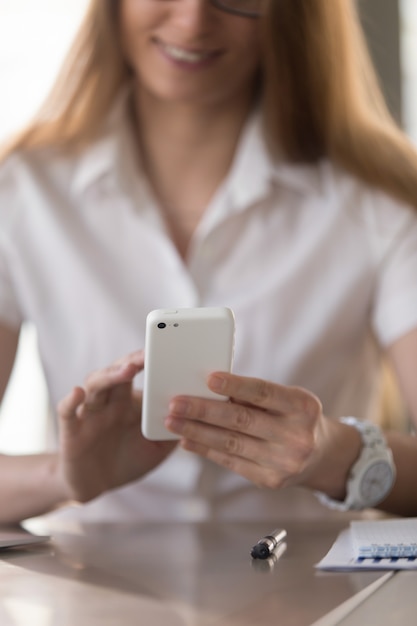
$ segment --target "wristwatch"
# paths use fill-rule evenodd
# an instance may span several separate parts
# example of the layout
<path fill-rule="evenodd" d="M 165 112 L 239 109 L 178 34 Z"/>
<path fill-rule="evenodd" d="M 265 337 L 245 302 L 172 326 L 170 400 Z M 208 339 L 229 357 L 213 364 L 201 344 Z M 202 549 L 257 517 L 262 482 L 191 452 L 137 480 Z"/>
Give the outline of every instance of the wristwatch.
<path fill-rule="evenodd" d="M 357 429 L 361 435 L 363 446 L 359 457 L 352 467 L 349 476 L 346 486 L 346 497 L 344 501 L 338 501 L 331 498 L 324 493 L 318 492 L 316 494 L 320 501 L 328 507 L 342 511 L 353 510 L 360 510 L 374 506 L 383 500 L 390 492 L 395 480 L 396 473 L 392 453 L 380 428 L 371 422 L 360 420 L 354 417 L 342 417 L 339 421 Z"/>

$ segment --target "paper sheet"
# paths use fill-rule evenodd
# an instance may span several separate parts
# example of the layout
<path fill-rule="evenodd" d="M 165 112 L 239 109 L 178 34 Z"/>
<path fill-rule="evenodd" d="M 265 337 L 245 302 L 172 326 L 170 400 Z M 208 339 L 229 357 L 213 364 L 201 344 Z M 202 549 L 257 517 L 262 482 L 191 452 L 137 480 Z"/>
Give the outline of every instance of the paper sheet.
<path fill-rule="evenodd" d="M 331 548 L 325 556 L 315 567 L 322 570 L 343 570 L 347 571 L 360 570 L 417 570 L 417 559 L 399 558 L 382 558 L 374 559 L 370 558 L 362 559 L 357 559 L 353 551 L 350 527 L 341 532 Z"/>
<path fill-rule="evenodd" d="M 395 518 L 375 521 L 365 520 L 352 521 L 350 524 L 353 548 L 355 553 L 359 556 L 370 557 L 417 557 L 417 518 Z"/>

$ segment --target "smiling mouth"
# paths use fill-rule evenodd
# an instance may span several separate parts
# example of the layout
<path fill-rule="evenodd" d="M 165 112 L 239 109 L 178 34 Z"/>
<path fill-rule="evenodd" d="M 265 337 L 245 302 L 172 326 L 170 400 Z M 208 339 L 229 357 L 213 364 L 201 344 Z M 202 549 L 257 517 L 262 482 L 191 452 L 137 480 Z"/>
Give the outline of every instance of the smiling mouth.
<path fill-rule="evenodd" d="M 173 45 L 164 43 L 162 42 L 158 42 L 160 47 L 167 56 L 172 59 L 172 60 L 190 64 L 198 64 L 218 56 L 219 52 L 214 52 L 212 51 L 208 52 L 204 51 L 200 52 L 187 50 Z"/>

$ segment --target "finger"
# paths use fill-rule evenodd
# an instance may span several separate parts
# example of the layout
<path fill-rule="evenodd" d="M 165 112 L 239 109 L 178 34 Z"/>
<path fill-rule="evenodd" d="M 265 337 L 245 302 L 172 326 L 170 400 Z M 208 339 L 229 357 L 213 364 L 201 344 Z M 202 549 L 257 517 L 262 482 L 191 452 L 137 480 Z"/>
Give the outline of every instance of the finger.
<path fill-rule="evenodd" d="M 119 359 L 109 366 L 105 368 L 94 371 L 86 378 L 86 386 L 91 393 L 99 392 L 104 389 L 113 385 L 115 381 L 119 383 L 126 382 L 130 382 L 137 373 L 143 369 L 144 365 L 144 356 L 142 350 L 130 354 Z"/>
<path fill-rule="evenodd" d="M 313 434 L 301 429 L 296 434 L 284 432 L 282 437 L 276 440 L 267 440 L 223 428 L 213 427 L 194 420 L 176 420 L 172 418 L 167 420 L 166 424 L 170 431 L 179 435 L 184 439 L 197 443 L 224 454 L 235 456 L 249 460 L 266 469 L 278 469 L 288 475 L 298 474 L 303 468 L 315 449 L 315 440 Z"/>
<path fill-rule="evenodd" d="M 115 362 L 115 365 L 125 365 L 129 363 L 136 365 L 136 367 L 142 370 L 144 366 L 144 351 L 142 348 L 141 350 L 135 351 L 124 356 L 119 359 Z"/>
<path fill-rule="evenodd" d="M 77 411 L 82 404 L 85 398 L 85 391 L 80 387 L 75 387 L 58 405 L 57 410 L 61 425 L 65 428 L 71 428 L 75 426 L 78 420 L 78 415 Z"/>
<path fill-rule="evenodd" d="M 194 420 L 233 431 L 244 433 L 262 439 L 269 441 L 279 440 L 282 436 L 282 420 L 279 416 L 247 404 L 242 405 L 235 402 L 228 402 L 191 397 L 177 396 L 172 399 L 169 405 L 169 415 L 167 419 L 167 427 L 170 427 L 170 418 L 177 418 Z"/>
<path fill-rule="evenodd" d="M 168 418 L 166 424 L 170 431 L 180 436 L 184 439 L 195 442 L 224 453 L 252 460 L 254 462 L 264 465 L 269 465 L 274 463 L 279 454 L 279 445 L 240 433 L 222 428 L 214 427 L 192 420 L 179 420 Z"/>
<path fill-rule="evenodd" d="M 256 378 L 239 376 L 224 372 L 213 372 L 208 379 L 208 386 L 212 391 L 229 397 L 240 402 L 245 402 L 257 407 L 283 414 L 296 412 L 300 411 L 313 416 L 321 412 L 321 404 L 317 397 L 301 387 L 285 386 Z"/>
<path fill-rule="evenodd" d="M 143 361 L 136 362 L 125 358 L 104 369 L 96 371 L 89 375 L 85 382 L 86 399 L 85 400 L 86 408 L 93 412 L 102 409 L 107 403 L 111 394 L 112 398 L 117 399 L 118 394 L 125 397 L 126 391 L 129 390 L 134 377 L 143 367 Z"/>
<path fill-rule="evenodd" d="M 277 489 L 285 485 L 289 477 L 286 473 L 263 467 L 253 461 L 236 456 L 205 446 L 202 444 L 185 439 L 180 441 L 180 445 L 186 450 L 195 453 L 212 461 L 218 465 L 243 477 L 261 488 Z"/>

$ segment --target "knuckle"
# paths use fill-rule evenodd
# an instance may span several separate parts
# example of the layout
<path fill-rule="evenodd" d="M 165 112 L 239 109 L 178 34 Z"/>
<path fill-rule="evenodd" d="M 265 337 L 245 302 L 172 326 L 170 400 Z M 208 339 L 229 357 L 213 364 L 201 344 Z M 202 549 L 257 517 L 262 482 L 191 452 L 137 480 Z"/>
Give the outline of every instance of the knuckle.
<path fill-rule="evenodd" d="M 310 418 L 313 424 L 319 417 L 322 412 L 322 406 L 321 402 L 318 397 L 314 394 L 302 388 L 297 388 L 299 396 L 299 400 L 300 408 L 303 413 Z"/>
<path fill-rule="evenodd" d="M 312 455 L 316 447 L 316 443 L 315 438 L 311 432 L 306 432 L 298 439 L 296 451 L 295 458 L 300 460 L 303 463 Z"/>
<path fill-rule="evenodd" d="M 78 402 L 74 394 L 74 389 L 73 392 L 67 395 L 63 398 L 58 401 L 56 405 L 56 411 L 59 416 L 64 417 L 69 414 L 75 409 Z"/>
<path fill-rule="evenodd" d="M 185 420 L 181 433 L 181 435 L 184 439 L 188 439 L 192 442 L 195 438 L 196 429 L 195 428 L 193 422 L 189 420 Z"/>
<path fill-rule="evenodd" d="M 261 404 L 268 399 L 269 395 L 268 383 L 262 379 L 255 379 L 254 387 L 254 391 L 255 401 Z"/>
<path fill-rule="evenodd" d="M 224 443 L 224 447 L 226 451 L 230 454 L 236 455 L 240 456 L 243 451 L 243 444 L 241 439 L 238 435 L 234 433 L 230 433 L 226 438 Z"/>
<path fill-rule="evenodd" d="M 252 412 L 248 407 L 241 405 L 236 405 L 236 410 L 234 416 L 233 422 L 233 426 L 239 430 L 244 431 L 249 431 L 251 427 L 253 421 L 253 417 Z"/>
<path fill-rule="evenodd" d="M 305 466 L 305 458 L 304 460 L 299 457 L 298 457 L 291 459 L 291 460 L 290 464 L 289 462 L 286 469 L 287 479 L 298 476 L 300 475 Z"/>
<path fill-rule="evenodd" d="M 204 421 L 207 417 L 207 407 L 205 402 L 200 400 L 191 400 L 189 407 L 189 413 L 199 420 Z"/>
<path fill-rule="evenodd" d="M 307 401 L 307 409 L 306 411 L 315 422 L 321 414 L 323 409 L 322 404 L 318 397 L 313 394 L 309 394 L 309 397 Z"/>
<path fill-rule="evenodd" d="M 212 458 L 223 467 L 228 470 L 232 472 L 236 472 L 236 462 L 234 458 L 230 456 L 226 455 L 216 455 L 216 456 Z"/>
<path fill-rule="evenodd" d="M 84 383 L 84 387 L 87 393 L 89 394 L 93 394 L 97 393 L 100 389 L 100 379 L 98 373 L 99 372 L 91 372 L 85 379 Z"/>
<path fill-rule="evenodd" d="M 313 440 L 310 436 L 302 440 L 299 441 L 296 447 L 294 447 L 293 452 L 286 460 L 284 466 L 284 470 L 287 479 L 300 475 L 303 471 L 315 448 Z"/>
<path fill-rule="evenodd" d="M 288 476 L 296 476 L 302 472 L 315 450 L 316 446 L 314 438 L 310 433 L 304 431 L 303 436 L 297 438 L 297 440 L 292 447 L 292 453 L 285 459 L 285 471 Z"/>

